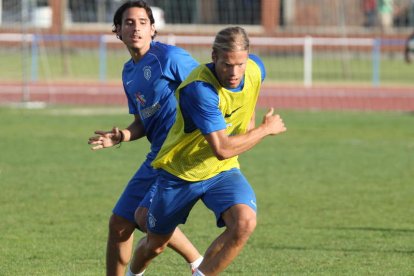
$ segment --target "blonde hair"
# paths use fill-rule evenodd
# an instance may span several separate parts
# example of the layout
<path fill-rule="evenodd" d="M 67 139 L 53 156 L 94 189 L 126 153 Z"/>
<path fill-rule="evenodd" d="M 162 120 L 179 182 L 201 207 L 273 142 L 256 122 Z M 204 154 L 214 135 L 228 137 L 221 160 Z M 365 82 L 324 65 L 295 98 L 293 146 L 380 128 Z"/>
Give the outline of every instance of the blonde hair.
<path fill-rule="evenodd" d="M 229 27 L 222 30 L 218 32 L 215 38 L 213 45 L 213 52 L 224 51 L 224 52 L 243 51 L 249 51 L 249 40 L 248 36 L 246 32 L 243 28 L 237 26 L 235 27 Z"/>

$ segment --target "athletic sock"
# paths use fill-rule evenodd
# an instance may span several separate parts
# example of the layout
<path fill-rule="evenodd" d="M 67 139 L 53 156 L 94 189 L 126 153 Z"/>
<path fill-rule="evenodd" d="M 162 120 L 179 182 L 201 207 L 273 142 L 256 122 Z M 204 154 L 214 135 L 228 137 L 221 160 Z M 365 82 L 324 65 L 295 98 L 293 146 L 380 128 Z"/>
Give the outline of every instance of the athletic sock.
<path fill-rule="evenodd" d="M 131 270 L 129 266 L 128 267 L 127 271 L 126 276 L 143 276 L 145 271 L 145 269 L 143 272 L 136 274 L 134 274 Z"/>
<path fill-rule="evenodd" d="M 203 274 L 199 269 L 196 269 L 192 275 L 193 276 L 205 276 L 204 272 Z"/>
<path fill-rule="evenodd" d="M 190 263 L 189 264 L 190 267 L 192 271 L 195 271 L 199 266 L 203 260 L 203 256 L 200 256 L 199 258 L 194 261 Z"/>

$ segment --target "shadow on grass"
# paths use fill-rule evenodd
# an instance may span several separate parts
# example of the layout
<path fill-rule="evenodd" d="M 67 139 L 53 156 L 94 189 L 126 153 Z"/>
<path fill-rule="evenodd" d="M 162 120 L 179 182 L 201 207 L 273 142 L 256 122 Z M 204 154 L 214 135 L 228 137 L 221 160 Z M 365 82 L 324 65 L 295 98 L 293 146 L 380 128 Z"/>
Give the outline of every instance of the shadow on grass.
<path fill-rule="evenodd" d="M 281 245 L 271 247 L 276 250 L 286 250 L 309 251 L 315 251 L 348 252 L 357 252 L 380 253 L 405 254 L 410 255 L 414 254 L 414 250 L 393 249 L 387 250 L 364 248 L 365 249 L 357 248 L 338 248 L 316 247 L 310 247 L 290 246 L 286 246 Z M 317 228 L 317 229 L 349 231 L 367 231 L 384 233 L 391 234 L 414 234 L 414 229 L 402 229 L 386 228 L 364 227 L 326 227 L 322 228 Z"/>
<path fill-rule="evenodd" d="M 414 235 L 414 229 L 401 229 L 389 228 L 385 228 L 365 227 L 331 227 L 333 228 L 328 227 L 323 229 L 341 230 L 358 231 L 371 231 L 375 232 L 394 233 L 413 233 Z"/>
<path fill-rule="evenodd" d="M 348 248 L 336 248 L 314 247 L 308 247 L 290 246 L 286 246 L 280 245 L 282 246 L 273 246 L 272 248 L 275 250 L 285 250 L 306 251 L 319 251 L 336 252 L 340 252 L 367 253 L 384 253 L 401 254 L 414 255 L 414 250 L 398 250 L 400 249 L 390 250 L 366 249 L 362 249 L 358 248 L 354 249 Z"/>

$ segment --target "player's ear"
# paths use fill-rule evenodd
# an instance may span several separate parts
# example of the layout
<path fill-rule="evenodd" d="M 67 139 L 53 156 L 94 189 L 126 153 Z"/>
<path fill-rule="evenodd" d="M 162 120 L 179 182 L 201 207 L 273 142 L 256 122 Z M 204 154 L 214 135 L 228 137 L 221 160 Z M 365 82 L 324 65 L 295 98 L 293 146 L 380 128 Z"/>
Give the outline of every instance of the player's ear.
<path fill-rule="evenodd" d="M 116 25 L 116 37 L 121 40 L 122 40 L 121 29 L 121 25 L 117 24 L 119 25 Z"/>
<path fill-rule="evenodd" d="M 215 64 L 217 60 L 217 55 L 216 51 L 213 50 L 212 53 L 212 60 Z"/>
<path fill-rule="evenodd" d="M 151 24 L 151 37 L 154 37 L 155 33 L 156 33 L 155 24 Z"/>

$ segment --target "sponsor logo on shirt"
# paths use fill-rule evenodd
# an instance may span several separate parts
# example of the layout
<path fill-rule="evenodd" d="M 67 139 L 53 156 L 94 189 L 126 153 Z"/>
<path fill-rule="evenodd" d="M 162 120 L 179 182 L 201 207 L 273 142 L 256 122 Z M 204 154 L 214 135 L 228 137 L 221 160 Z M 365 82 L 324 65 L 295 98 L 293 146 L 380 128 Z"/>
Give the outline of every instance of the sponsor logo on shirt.
<path fill-rule="evenodd" d="M 137 93 L 135 93 L 136 101 L 140 103 L 143 106 L 145 106 L 146 102 L 145 96 L 143 95 L 139 92 Z"/>
<path fill-rule="evenodd" d="M 148 118 L 155 114 L 161 107 L 161 106 L 158 102 L 147 108 L 142 109 L 141 112 L 141 118 L 144 119 Z"/>
<path fill-rule="evenodd" d="M 230 113 L 229 114 L 225 114 L 224 117 L 227 118 L 231 117 L 231 115 L 241 108 L 241 106 L 237 108 Z"/>

